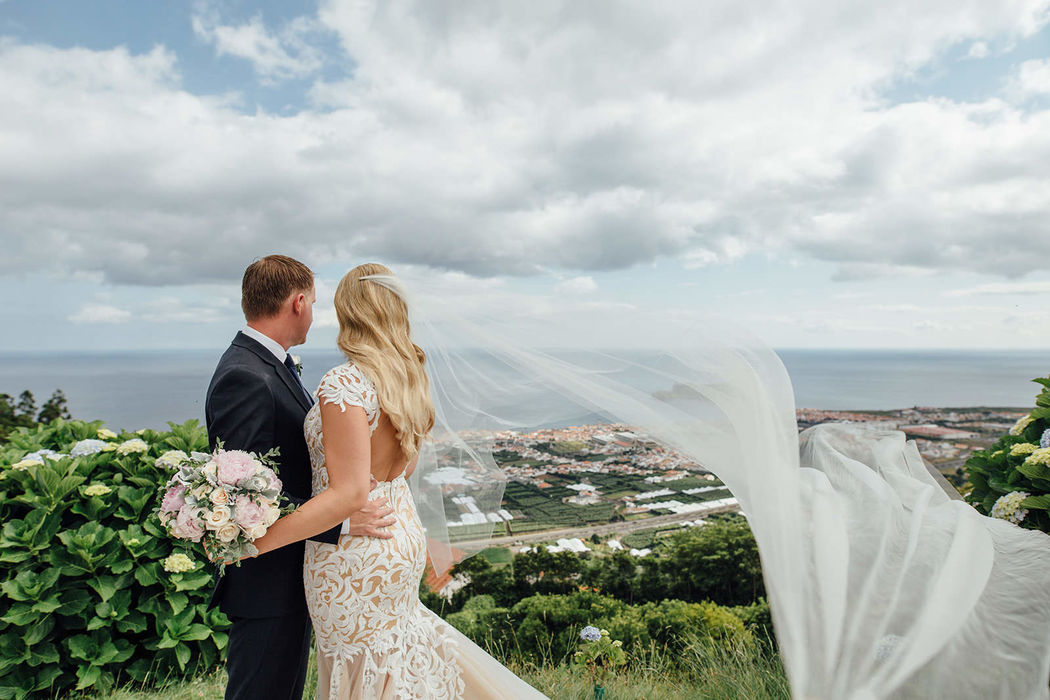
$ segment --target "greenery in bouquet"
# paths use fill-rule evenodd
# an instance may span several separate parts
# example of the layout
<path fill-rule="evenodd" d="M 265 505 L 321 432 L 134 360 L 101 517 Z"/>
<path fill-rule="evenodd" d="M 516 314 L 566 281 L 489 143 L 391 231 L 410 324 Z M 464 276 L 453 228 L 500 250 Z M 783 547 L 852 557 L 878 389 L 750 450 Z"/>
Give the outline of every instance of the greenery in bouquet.
<path fill-rule="evenodd" d="M 207 608 L 213 581 L 212 567 L 195 552 L 191 543 L 170 538 L 155 513 L 159 504 L 158 489 L 187 454 L 207 448 L 207 434 L 195 420 L 166 430 L 118 434 L 95 422 L 69 421 L 57 418 L 45 424 L 17 428 L 0 447 L 0 563 L 0 699 L 65 696 L 75 689 L 98 693 L 126 683 L 153 685 L 219 665 L 226 647 L 229 622 L 220 611 Z"/>
<path fill-rule="evenodd" d="M 572 664 L 574 668 L 581 669 L 586 673 L 591 684 L 595 690 L 595 698 L 604 697 L 604 686 L 609 674 L 627 663 L 627 656 L 621 640 L 613 640 L 607 630 L 588 625 L 581 630 L 580 638 L 583 642 L 573 656 Z"/>
<path fill-rule="evenodd" d="M 1037 397 L 1035 409 L 1017 421 L 1010 431 L 988 449 L 975 451 L 964 465 L 972 487 L 965 499 L 984 514 L 1009 521 L 1020 526 L 1050 533 L 1050 423 L 1050 377 L 1032 380 L 1044 387 Z"/>
<path fill-rule="evenodd" d="M 191 542 L 202 543 L 209 558 L 219 561 L 234 561 L 238 566 L 242 558 L 255 555 L 258 551 L 253 543 L 283 514 L 280 504 L 282 484 L 278 477 L 275 459 L 279 454 L 276 448 L 261 456 L 238 450 L 224 450 L 221 444 L 213 454 L 197 453 L 171 455 L 176 472 L 162 489 L 157 516 L 172 537 Z M 295 508 L 287 505 L 284 512 Z M 220 575 L 225 565 L 219 564 Z"/>

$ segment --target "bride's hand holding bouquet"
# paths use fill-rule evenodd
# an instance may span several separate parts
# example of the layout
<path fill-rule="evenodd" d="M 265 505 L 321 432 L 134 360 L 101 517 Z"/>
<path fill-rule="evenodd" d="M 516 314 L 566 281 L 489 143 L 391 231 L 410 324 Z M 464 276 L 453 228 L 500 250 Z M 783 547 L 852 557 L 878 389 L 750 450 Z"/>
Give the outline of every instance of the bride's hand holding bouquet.
<path fill-rule="evenodd" d="M 230 563 L 259 554 L 254 544 L 283 513 L 295 509 L 291 504 L 282 508 L 280 503 L 282 484 L 276 473 L 276 449 L 262 455 L 236 450 L 224 450 L 221 445 L 211 454 L 195 453 L 177 462 L 176 472 L 165 486 L 158 516 L 170 535 L 175 538 L 202 544 L 208 559 L 220 562 L 220 573 Z"/>

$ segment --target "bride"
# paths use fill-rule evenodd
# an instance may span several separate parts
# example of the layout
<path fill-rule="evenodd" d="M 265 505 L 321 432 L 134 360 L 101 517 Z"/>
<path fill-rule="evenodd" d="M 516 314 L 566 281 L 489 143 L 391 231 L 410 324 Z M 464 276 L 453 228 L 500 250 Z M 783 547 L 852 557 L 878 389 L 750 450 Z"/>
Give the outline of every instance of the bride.
<path fill-rule="evenodd" d="M 411 339 L 407 306 L 388 268 L 366 263 L 347 272 L 334 294 L 339 327 L 338 344 L 348 360 L 325 373 L 316 392 L 317 402 L 306 416 L 305 431 L 312 464 L 313 499 L 280 520 L 256 544 L 261 554 L 329 529 L 371 499 L 386 497 L 396 517 L 389 540 L 342 535 L 337 545 L 308 542 L 304 562 L 305 591 L 317 644 L 318 699 L 371 698 L 539 698 L 543 696 L 424 606 L 417 595 L 427 559 L 427 541 L 408 481 L 419 461 L 420 449 L 434 425 L 435 414 L 422 350 Z M 370 491 L 371 477 L 380 484 Z"/>

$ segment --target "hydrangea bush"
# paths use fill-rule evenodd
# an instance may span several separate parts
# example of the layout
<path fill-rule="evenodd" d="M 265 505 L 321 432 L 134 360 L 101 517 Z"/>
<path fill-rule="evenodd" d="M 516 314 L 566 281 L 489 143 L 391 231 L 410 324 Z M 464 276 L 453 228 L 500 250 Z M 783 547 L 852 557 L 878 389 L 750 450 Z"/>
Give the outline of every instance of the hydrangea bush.
<path fill-rule="evenodd" d="M 191 545 L 168 538 L 155 515 L 162 488 L 182 455 L 207 448 L 207 434 L 195 420 L 163 432 L 148 430 L 119 435 L 97 423 L 59 420 L 10 435 L 0 449 L 0 565 L 0 699 L 67 695 L 73 689 L 100 692 L 130 682 L 148 685 L 190 675 L 220 663 L 226 647 L 229 622 L 221 612 L 206 609 L 213 577 L 211 565 L 196 554 Z"/>
<path fill-rule="evenodd" d="M 1050 418 L 1050 378 L 1033 379 L 1044 388 L 1036 399 L 1036 407 L 1031 413 L 1021 418 L 1001 439 L 988 449 L 974 452 L 964 466 L 973 488 L 965 498 L 984 514 L 1009 521 L 1020 526 L 1050 533 Z"/>

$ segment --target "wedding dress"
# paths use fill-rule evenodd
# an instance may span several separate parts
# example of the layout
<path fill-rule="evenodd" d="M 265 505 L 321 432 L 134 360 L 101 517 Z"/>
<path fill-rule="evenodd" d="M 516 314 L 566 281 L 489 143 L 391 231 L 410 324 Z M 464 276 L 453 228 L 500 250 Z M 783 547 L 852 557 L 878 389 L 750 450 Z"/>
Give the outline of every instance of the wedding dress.
<path fill-rule="evenodd" d="M 420 698 L 438 700 L 449 698 L 545 698 L 421 603 L 417 594 L 427 558 L 427 542 L 407 479 L 402 475 L 381 483 L 371 493 L 369 499 L 387 498 L 397 520 L 389 529 L 391 540 L 344 535 L 336 545 L 307 541 L 304 563 L 304 580 L 306 597 L 316 639 L 318 668 L 317 700 Z M 323 403 L 364 408 L 372 434 L 378 424 L 380 412 L 374 384 L 354 364 L 344 363 L 326 373 L 317 391 L 318 401 L 306 416 L 305 432 L 312 463 L 312 487 L 314 496 L 328 487 L 319 405 Z"/>

